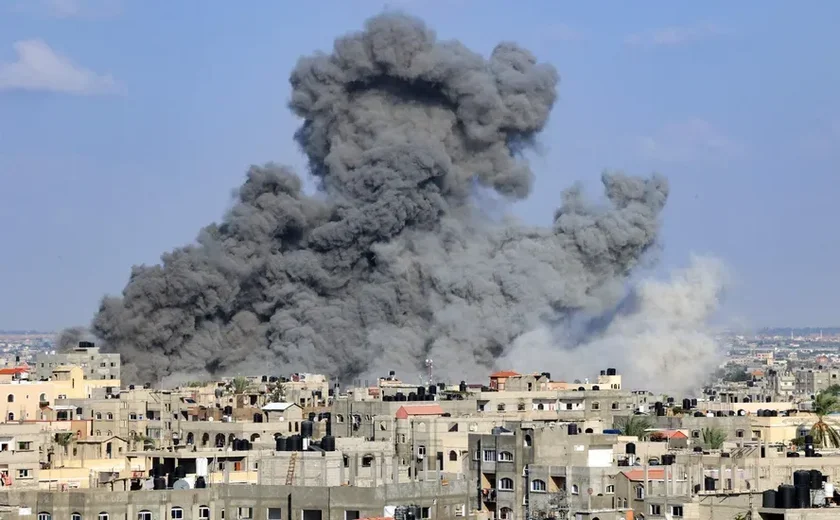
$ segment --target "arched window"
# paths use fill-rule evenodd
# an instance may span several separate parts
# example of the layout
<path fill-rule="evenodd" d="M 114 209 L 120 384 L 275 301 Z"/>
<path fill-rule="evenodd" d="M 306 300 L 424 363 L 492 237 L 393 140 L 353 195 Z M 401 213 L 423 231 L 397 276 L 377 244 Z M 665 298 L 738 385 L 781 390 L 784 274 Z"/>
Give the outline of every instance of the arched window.
<path fill-rule="evenodd" d="M 113 414 L 109 412 L 108 414 L 107 412 L 107 420 L 113 420 Z"/>
<path fill-rule="evenodd" d="M 595 431 L 591 428 L 586 428 L 584 432 L 584 433 L 589 434 L 595 433 L 593 432 Z"/>
<path fill-rule="evenodd" d="M 499 480 L 498 487 L 499 490 L 513 490 L 513 486 L 514 484 L 512 479 L 510 478 L 504 477 Z"/>
<path fill-rule="evenodd" d="M 507 507 L 504 507 L 500 509 L 500 520 L 510 520 L 512 517 L 512 509 Z"/>
<path fill-rule="evenodd" d="M 205 432 L 202 436 L 202 446 L 205 447 L 209 444 L 210 440 L 210 434 Z"/>
<path fill-rule="evenodd" d="M 591 409 L 594 410 L 599 410 L 600 408 L 600 403 L 596 401 L 595 401 L 591 403 Z"/>
<path fill-rule="evenodd" d="M 501 462 L 512 462 L 513 460 L 513 455 L 511 452 L 505 451 L 501 451 L 498 455 L 498 461 Z"/>
<path fill-rule="evenodd" d="M 207 506 L 199 506 L 198 511 L 198 520 L 210 520 L 210 508 Z"/>
<path fill-rule="evenodd" d="M 9 403 L 13 403 L 14 401 L 14 396 L 13 394 L 9 394 L 7 397 L 7 402 Z"/>
<path fill-rule="evenodd" d="M 255 433 L 251 435 L 250 440 L 251 443 L 255 443 L 260 442 L 261 438 L 261 436 L 260 435 Z"/>
<path fill-rule="evenodd" d="M 194 443 L 194 436 L 193 432 L 188 432 L 186 442 L 187 445 L 193 445 Z"/>
<path fill-rule="evenodd" d="M 531 447 L 532 445 L 532 440 L 531 436 L 526 434 L 524 438 L 524 446 L 527 447 Z"/>
<path fill-rule="evenodd" d="M 101 436 L 101 432 L 100 430 L 96 430 L 95 433 L 96 436 Z"/>
<path fill-rule="evenodd" d="M 645 491 L 644 486 L 640 485 L 639 484 L 636 488 L 636 498 L 639 500 L 644 500 L 645 496 Z"/>
<path fill-rule="evenodd" d="M 182 508 L 178 507 L 172 507 L 170 512 L 170 516 L 171 520 L 182 520 L 184 517 L 184 511 Z"/>
<path fill-rule="evenodd" d="M 71 520 L 82 520 L 82 517 L 80 513 L 76 512 L 75 512 L 71 514 Z"/>
<path fill-rule="evenodd" d="M 225 446 L 225 435 L 222 433 L 220 433 L 215 436 L 215 447 L 220 448 L 221 448 Z"/>
<path fill-rule="evenodd" d="M 344 418 L 343 415 L 339 414 L 338 414 L 334 417 L 336 417 L 336 422 L 338 423 L 342 423 L 344 422 Z"/>
<path fill-rule="evenodd" d="M 96 413 L 95 417 L 97 420 L 101 420 L 102 418 L 102 414 L 98 412 L 99 413 Z"/>
<path fill-rule="evenodd" d="M 51 514 L 47 512 L 39 512 L 37 517 L 38 519 L 39 520 L 51 520 Z"/>
<path fill-rule="evenodd" d="M 542 480 L 538 479 L 531 481 L 531 491 L 534 492 L 546 492 L 546 482 Z"/>
<path fill-rule="evenodd" d="M 449 461 L 456 462 L 457 462 L 458 458 L 457 452 L 453 450 L 449 452 Z"/>
<path fill-rule="evenodd" d="M 111 430 L 107 430 L 106 435 L 106 436 L 111 437 L 113 435 Z"/>
<path fill-rule="evenodd" d="M 106 512 L 100 512 L 98 515 L 98 520 L 109 520 L 109 514 Z"/>
<path fill-rule="evenodd" d="M 234 434 L 230 434 L 228 438 L 228 443 L 229 445 L 233 445 L 234 441 L 236 440 L 236 436 Z"/>
<path fill-rule="evenodd" d="M 143 510 L 138 513 L 137 520 L 153 520 L 152 514 L 151 512 L 147 510 Z"/>
<path fill-rule="evenodd" d="M 8 415 L 8 421 L 10 422 L 15 420 L 15 415 L 13 412 L 9 412 Z"/>
<path fill-rule="evenodd" d="M 577 484 L 573 484 L 571 488 L 571 494 L 574 495 L 578 495 L 579 493 L 579 487 Z"/>
<path fill-rule="evenodd" d="M 39 402 L 44 403 L 48 402 L 47 401 L 46 393 L 41 393 L 39 396 Z"/>

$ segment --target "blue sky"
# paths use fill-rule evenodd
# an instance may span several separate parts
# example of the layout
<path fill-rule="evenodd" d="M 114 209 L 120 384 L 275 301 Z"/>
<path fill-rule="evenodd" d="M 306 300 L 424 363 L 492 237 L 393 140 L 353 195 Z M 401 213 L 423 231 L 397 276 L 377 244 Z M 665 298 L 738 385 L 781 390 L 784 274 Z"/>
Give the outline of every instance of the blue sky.
<path fill-rule="evenodd" d="M 829 1 L 801 3 L 768 1 L 681 3 L 670 2 L 442 1 L 207 2 L 148 0 L 0 0 L 0 265 L 0 328 L 50 329 L 88 322 L 103 294 L 121 292 L 132 264 L 157 262 L 162 252 L 191 241 L 200 227 L 222 216 L 248 165 L 273 160 L 303 169 L 303 160 L 290 137 L 299 122 L 287 111 L 288 74 L 299 56 L 330 47 L 335 36 L 360 28 L 365 18 L 390 6 L 422 17 L 444 38 L 454 38 L 487 55 L 500 40 L 515 40 L 558 68 L 561 75 L 560 97 L 532 165 L 538 176 L 534 195 L 512 209 L 530 223 L 548 223 L 564 187 L 581 180 L 597 196 L 599 174 L 605 167 L 641 174 L 658 171 L 671 178 L 672 195 L 666 212 L 660 270 L 685 265 L 692 253 L 712 253 L 724 259 L 736 276 L 725 308 L 730 317 L 752 326 L 840 325 L 837 300 L 840 290 L 838 217 L 840 140 L 840 70 L 836 65 L 840 4 Z"/>

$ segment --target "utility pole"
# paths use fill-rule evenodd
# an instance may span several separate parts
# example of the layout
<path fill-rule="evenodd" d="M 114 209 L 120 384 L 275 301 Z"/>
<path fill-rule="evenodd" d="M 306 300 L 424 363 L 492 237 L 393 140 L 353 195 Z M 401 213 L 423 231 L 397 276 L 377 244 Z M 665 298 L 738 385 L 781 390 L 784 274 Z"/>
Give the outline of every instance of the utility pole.
<path fill-rule="evenodd" d="M 525 489 L 524 503 L 525 513 L 524 520 L 530 520 L 531 516 L 530 505 L 530 476 L 529 465 L 526 465 L 524 469 Z"/>

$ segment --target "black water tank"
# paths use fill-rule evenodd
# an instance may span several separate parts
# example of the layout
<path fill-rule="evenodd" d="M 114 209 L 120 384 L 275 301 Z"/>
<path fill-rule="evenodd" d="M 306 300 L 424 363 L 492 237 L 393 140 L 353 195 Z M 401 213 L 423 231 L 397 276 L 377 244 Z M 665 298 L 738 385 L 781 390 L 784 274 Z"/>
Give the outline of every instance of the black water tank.
<path fill-rule="evenodd" d="M 762 508 L 775 508 L 777 501 L 777 494 L 776 490 L 767 490 L 762 493 Z"/>
<path fill-rule="evenodd" d="M 694 413 L 694 417 L 703 417 L 706 415 L 702 412 L 698 411 Z"/>
<path fill-rule="evenodd" d="M 233 408 L 230 406 L 225 406 L 223 410 L 223 414 L 226 415 L 232 415 L 233 411 Z"/>
<path fill-rule="evenodd" d="M 801 509 L 807 509 L 811 507 L 811 490 L 807 488 L 803 487 L 796 487 L 795 507 Z"/>
<path fill-rule="evenodd" d="M 461 381 L 459 385 L 459 391 L 462 392 L 466 392 L 467 390 L 467 385 L 465 381 Z"/>
<path fill-rule="evenodd" d="M 296 435 L 289 437 L 287 442 L 287 446 L 289 446 L 289 451 L 302 451 L 303 447 L 302 438 L 300 435 Z"/>
<path fill-rule="evenodd" d="M 578 433 L 578 427 L 576 423 L 571 423 L 569 424 L 568 425 L 568 435 L 577 435 Z"/>
<path fill-rule="evenodd" d="M 692 397 L 691 402 L 692 407 L 696 407 L 698 403 L 697 399 Z"/>
<path fill-rule="evenodd" d="M 308 420 L 310 421 L 314 421 L 317 415 L 315 412 L 309 412 L 308 416 Z"/>
<path fill-rule="evenodd" d="M 707 491 L 714 491 L 715 489 L 715 479 L 709 476 L 705 476 L 707 477 L 704 477 L 704 490 Z"/>
<path fill-rule="evenodd" d="M 231 444 L 233 451 L 240 451 L 240 442 L 242 442 L 238 439 L 234 439 Z"/>
<path fill-rule="evenodd" d="M 195 480 L 195 488 L 197 489 L 201 489 L 206 488 L 206 481 L 204 477 L 202 476 L 198 476 Z"/>
<path fill-rule="evenodd" d="M 810 490 L 818 490 L 822 489 L 823 477 L 822 472 L 813 468 L 810 472 Z"/>
<path fill-rule="evenodd" d="M 666 410 L 663 408 L 657 408 L 656 411 L 656 416 L 660 417 L 666 415 Z"/>
<path fill-rule="evenodd" d="M 672 397 L 669 397 L 668 396 L 667 401 L 669 404 L 673 404 L 675 401 L 676 400 Z"/>
<path fill-rule="evenodd" d="M 243 439 L 241 445 L 243 450 L 246 451 L 250 451 L 252 447 L 252 445 L 250 441 L 246 439 Z"/>
<path fill-rule="evenodd" d="M 703 448 L 700 446 L 695 446 L 693 449 L 694 453 L 703 453 Z"/>
<path fill-rule="evenodd" d="M 287 451 L 287 439 L 281 436 L 279 436 L 275 438 L 275 450 L 278 451 Z"/>
<path fill-rule="evenodd" d="M 682 406 L 683 410 L 690 410 L 691 408 L 691 403 L 690 399 L 687 398 L 682 400 Z"/>
<path fill-rule="evenodd" d="M 625 449 L 625 453 L 629 455 L 635 455 L 636 453 L 636 447 L 635 443 L 630 442 L 632 443 L 627 443 Z"/>
<path fill-rule="evenodd" d="M 175 468 L 174 473 L 175 479 L 182 479 L 186 477 L 186 468 L 183 466 L 179 466 Z"/>
<path fill-rule="evenodd" d="M 592 388 L 593 391 L 598 391 L 600 390 L 600 386 L 598 385 L 593 385 Z"/>
<path fill-rule="evenodd" d="M 793 475 L 793 485 L 796 487 L 802 487 L 810 489 L 811 474 L 809 470 L 796 470 Z"/>
<path fill-rule="evenodd" d="M 418 397 L 423 397 L 425 396 L 426 388 L 423 386 L 418 386 L 416 390 L 416 393 Z"/>
<path fill-rule="evenodd" d="M 436 395 L 437 391 L 437 387 L 433 385 L 430 385 L 428 389 L 428 394 L 432 395 Z"/>
<path fill-rule="evenodd" d="M 415 392 L 410 392 L 408 395 L 408 401 L 412 401 L 412 402 L 417 400 L 417 396 Z"/>
<path fill-rule="evenodd" d="M 156 477 L 153 481 L 153 489 L 156 490 L 165 490 L 167 486 L 166 479 L 162 477 Z"/>
<path fill-rule="evenodd" d="M 800 457 L 800 454 L 797 452 L 787 452 L 786 457 L 789 458 L 796 458 Z"/>
<path fill-rule="evenodd" d="M 134 390 L 135 389 L 135 385 L 129 385 L 128 389 L 130 390 Z"/>
<path fill-rule="evenodd" d="M 405 401 L 405 397 L 403 393 L 401 392 L 397 392 L 394 396 L 394 400 L 399 402 L 400 401 Z"/>
<path fill-rule="evenodd" d="M 311 420 L 307 420 L 302 422 L 300 427 L 301 431 L 301 437 L 306 438 L 312 438 L 314 430 L 314 424 Z"/>
<path fill-rule="evenodd" d="M 166 486 L 171 489 L 176 481 L 174 473 L 168 473 L 166 477 Z"/>
<path fill-rule="evenodd" d="M 261 382 L 265 383 L 268 382 L 268 376 L 264 375 L 262 375 L 261 378 Z"/>
<path fill-rule="evenodd" d="M 328 435 L 323 438 L 321 442 L 321 446 L 324 451 L 330 452 L 335 451 L 336 446 L 336 442 L 335 437 Z"/>
<path fill-rule="evenodd" d="M 543 372 L 540 374 L 546 378 L 546 379 L 550 381 L 551 379 L 551 374 L 548 372 Z"/>
<path fill-rule="evenodd" d="M 667 466 L 669 465 L 673 465 L 675 461 L 675 456 L 672 454 L 663 454 L 661 457 L 661 465 Z"/>
<path fill-rule="evenodd" d="M 615 368 L 608 368 L 607 371 L 607 375 L 609 376 L 613 376 L 617 375 L 617 372 Z"/>

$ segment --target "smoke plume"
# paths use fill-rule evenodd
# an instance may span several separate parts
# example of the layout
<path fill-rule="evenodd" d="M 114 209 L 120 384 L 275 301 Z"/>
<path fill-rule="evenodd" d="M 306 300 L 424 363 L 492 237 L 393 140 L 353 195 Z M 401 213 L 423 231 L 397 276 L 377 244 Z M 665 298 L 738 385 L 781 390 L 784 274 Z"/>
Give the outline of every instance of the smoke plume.
<path fill-rule="evenodd" d="M 80 342 L 85 341 L 94 342 L 95 340 L 94 336 L 84 327 L 71 327 L 63 330 L 59 335 L 56 341 L 56 350 L 62 352 L 70 350 L 78 346 Z"/>
<path fill-rule="evenodd" d="M 559 195 L 561 205 L 550 227 L 527 227 L 513 222 L 493 223 L 476 215 L 475 187 L 489 188 L 512 201 L 528 197 L 534 176 L 522 154 L 544 127 L 557 97 L 558 72 L 513 43 L 501 43 L 486 60 L 456 41 L 440 41 L 420 20 L 388 13 L 368 20 L 363 31 L 338 38 L 331 53 L 301 58 L 291 75 L 291 110 L 304 121 L 295 135 L 320 190 L 314 197 L 303 194 L 300 178 L 286 168 L 273 164 L 251 167 L 233 207 L 221 222 L 203 229 L 195 244 L 164 254 L 160 265 L 135 267 L 121 297 L 105 297 L 91 327 L 108 349 L 122 353 L 126 379 L 158 380 L 172 374 L 216 374 L 319 371 L 344 381 L 396 369 L 413 380 L 426 358 L 433 358 L 440 376 L 483 377 L 516 338 L 548 321 L 614 303 L 615 289 L 656 240 L 669 187 L 663 177 L 636 178 L 613 172 L 602 175 L 607 204 L 590 205 L 576 186 Z"/>
<path fill-rule="evenodd" d="M 506 356 L 508 364 L 527 370 L 538 364 L 555 375 L 571 379 L 612 367 L 618 368 L 627 386 L 658 392 L 686 393 L 699 388 L 724 357 L 708 323 L 719 307 L 720 300 L 728 280 L 728 272 L 719 260 L 709 257 L 694 257 L 689 267 L 672 273 L 669 281 L 647 279 L 636 285 L 615 313 L 611 314 L 598 333 L 589 330 L 583 343 L 575 344 L 566 327 L 545 326 L 520 336 Z"/>

